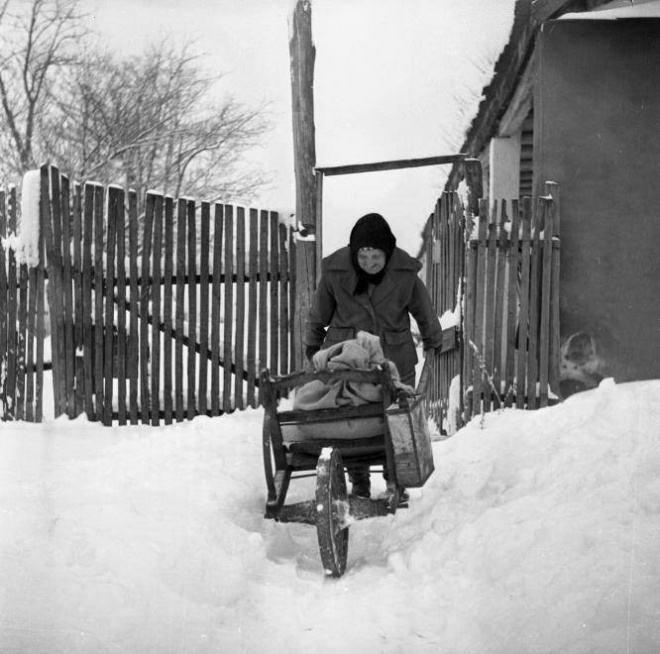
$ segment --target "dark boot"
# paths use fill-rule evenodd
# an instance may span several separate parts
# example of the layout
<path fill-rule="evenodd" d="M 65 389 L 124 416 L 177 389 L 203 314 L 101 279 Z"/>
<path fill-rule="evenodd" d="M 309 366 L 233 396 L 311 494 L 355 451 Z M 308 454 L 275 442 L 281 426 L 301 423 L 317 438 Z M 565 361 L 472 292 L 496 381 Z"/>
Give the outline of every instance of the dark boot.
<path fill-rule="evenodd" d="M 400 504 L 408 502 L 409 498 L 409 494 L 405 488 L 399 486 L 399 502 Z M 386 482 L 388 482 L 388 474 L 386 470 L 383 473 L 383 477 Z M 393 491 L 394 489 L 393 487 L 390 489 L 389 484 L 388 485 L 388 489 Z"/>
<path fill-rule="evenodd" d="M 360 466 L 361 467 L 349 468 L 348 471 L 349 479 L 352 485 L 351 495 L 363 498 L 370 498 L 370 475 L 368 467 Z"/>

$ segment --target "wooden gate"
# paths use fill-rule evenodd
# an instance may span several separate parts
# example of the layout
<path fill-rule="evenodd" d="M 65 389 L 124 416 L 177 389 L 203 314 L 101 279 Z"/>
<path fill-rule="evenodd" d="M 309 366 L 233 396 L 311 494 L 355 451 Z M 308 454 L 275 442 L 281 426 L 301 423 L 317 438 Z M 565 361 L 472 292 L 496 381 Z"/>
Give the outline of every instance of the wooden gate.
<path fill-rule="evenodd" d="M 559 362 L 560 358 L 559 313 L 559 216 L 552 194 L 539 199 L 533 212 L 531 198 L 526 197 L 520 202 L 513 200 L 509 214 L 506 201 L 494 204 L 490 211 L 486 202 L 482 202 L 475 237 L 468 241 L 466 272 L 464 383 L 466 394 L 465 418 L 503 406 L 533 409 L 542 407 L 559 400 Z"/>
<path fill-rule="evenodd" d="M 92 182 L 72 183 L 54 167 L 41 168 L 41 231 L 45 252 L 52 349 L 52 363 L 55 415 L 76 416 L 83 412 L 91 419 L 110 424 L 173 422 L 201 415 L 213 415 L 259 404 L 258 372 L 263 366 L 283 375 L 291 370 L 294 263 L 292 234 L 275 212 L 147 193 L 143 212 L 138 210 L 137 194 L 113 185 L 106 187 Z"/>
<path fill-rule="evenodd" d="M 447 311 L 461 314 L 459 348 L 440 355 L 437 359 L 427 399 L 430 413 L 441 431 L 448 416 L 455 423 L 467 422 L 472 416 L 504 406 L 532 409 L 546 406 L 559 400 L 559 371 L 560 349 L 559 320 L 559 216 L 556 184 L 548 183 L 548 196 L 539 198 L 535 209 L 529 196 L 509 203 L 480 201 L 477 216 L 464 207 L 457 193 L 444 193 L 438 202 L 425 237 L 426 282 L 440 317 Z"/>

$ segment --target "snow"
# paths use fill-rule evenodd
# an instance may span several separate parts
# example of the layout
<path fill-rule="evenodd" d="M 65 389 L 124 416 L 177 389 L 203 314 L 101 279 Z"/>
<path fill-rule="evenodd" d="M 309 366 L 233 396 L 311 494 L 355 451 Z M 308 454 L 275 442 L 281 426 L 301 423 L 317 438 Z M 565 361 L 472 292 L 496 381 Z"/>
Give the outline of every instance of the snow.
<path fill-rule="evenodd" d="M 301 10 L 306 13 L 310 10 L 311 0 L 289 0 L 289 4 L 287 21 L 288 31 L 288 39 L 290 44 L 293 40 L 295 36 L 294 31 L 294 19 L 296 10 L 299 4 L 301 5 Z"/>
<path fill-rule="evenodd" d="M 454 327 L 460 327 L 462 315 L 462 282 L 459 281 L 456 297 L 456 303 L 453 310 L 446 310 L 439 319 L 441 327 L 444 330 Z"/>
<path fill-rule="evenodd" d="M 582 20 L 586 19 L 607 20 L 614 20 L 624 18 L 644 18 L 660 17 L 660 2 L 657 0 L 614 0 L 614 1 L 593 9 L 588 12 L 568 13 L 561 16 L 562 20 L 577 19 Z"/>
<path fill-rule="evenodd" d="M 11 243 L 11 247 L 15 250 L 18 263 L 26 262 L 29 267 L 35 267 L 39 265 L 40 205 L 40 196 L 41 174 L 39 169 L 27 171 L 23 177 L 21 193 L 21 213 L 19 233 Z"/>
<path fill-rule="evenodd" d="M 296 652 L 607 653 L 660 651 L 660 557 L 657 546 L 660 538 L 660 380 L 615 385 L 607 379 L 597 389 L 572 396 L 562 404 L 533 412 L 510 409 L 475 419 L 450 438 L 433 441 L 436 470 L 423 489 L 410 489 L 410 506 L 391 516 L 360 521 L 350 527 L 348 569 L 338 581 L 323 576 L 314 526 L 277 523 L 263 518 L 265 486 L 261 456 L 262 411 L 256 409 L 169 426 L 102 427 L 84 420 L 51 419 L 41 424 L 2 423 L 0 431 L 0 642 L 1 652 L 235 652 Z M 314 498 L 314 479 L 292 481 L 288 502 Z M 379 474 L 373 475 L 376 490 L 384 488 Z"/>

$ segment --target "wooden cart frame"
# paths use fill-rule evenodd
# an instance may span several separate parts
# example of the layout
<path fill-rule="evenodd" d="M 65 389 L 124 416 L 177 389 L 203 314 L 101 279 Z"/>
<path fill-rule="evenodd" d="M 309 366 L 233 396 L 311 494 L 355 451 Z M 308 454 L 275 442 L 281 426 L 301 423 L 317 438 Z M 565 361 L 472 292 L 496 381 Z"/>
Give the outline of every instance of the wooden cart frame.
<path fill-rule="evenodd" d="M 264 468 L 268 493 L 264 517 L 282 522 L 297 522 L 316 526 L 322 562 L 327 575 L 338 577 L 346 570 L 349 524 L 358 520 L 394 514 L 398 508 L 407 507 L 405 487 L 422 486 L 433 470 L 430 442 L 423 406 L 423 393 L 428 379 L 434 353 L 426 357 L 419 385 L 413 398 L 397 391 L 387 367 L 370 370 L 312 371 L 297 372 L 283 377 L 272 377 L 267 369 L 261 373 L 260 386 L 264 408 L 263 439 Z M 339 380 L 350 382 L 379 384 L 382 389 L 383 402 L 316 410 L 279 410 L 280 398 L 314 379 L 327 384 Z M 385 493 L 373 499 L 348 495 L 344 468 L 352 464 L 380 466 L 386 474 L 387 488 Z M 324 434 L 331 432 L 340 436 L 346 425 L 379 418 L 383 424 L 378 434 L 367 438 L 313 437 L 294 442 L 286 442 L 282 432 L 288 427 L 303 426 L 312 433 L 317 425 Z M 291 479 L 306 477 L 316 474 L 316 493 L 314 499 L 290 504 L 284 504 Z M 392 433 L 395 419 L 409 425 L 409 434 Z M 402 467 L 402 459 L 418 473 L 412 480 Z M 420 428 L 427 431 L 422 435 L 422 447 L 418 446 Z"/>

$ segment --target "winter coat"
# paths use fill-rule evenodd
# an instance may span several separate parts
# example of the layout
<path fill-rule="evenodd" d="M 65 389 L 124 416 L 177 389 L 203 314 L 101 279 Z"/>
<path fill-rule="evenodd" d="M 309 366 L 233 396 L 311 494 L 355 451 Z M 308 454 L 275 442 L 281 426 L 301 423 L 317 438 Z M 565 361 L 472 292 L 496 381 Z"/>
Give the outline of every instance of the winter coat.
<path fill-rule="evenodd" d="M 355 338 L 358 331 L 364 330 L 379 337 L 385 356 L 397 366 L 402 382 L 412 383 L 418 358 L 410 327 L 410 314 L 417 321 L 425 349 L 439 347 L 442 343 L 442 333 L 439 321 L 426 288 L 418 274 L 422 264 L 399 248 L 395 248 L 386 266 L 386 272 L 381 282 L 371 287 L 368 294 L 353 295 L 359 277 L 351 262 L 350 248 L 345 246 L 323 259 L 322 273 L 308 316 L 304 345 L 325 348 L 342 341 Z"/>

